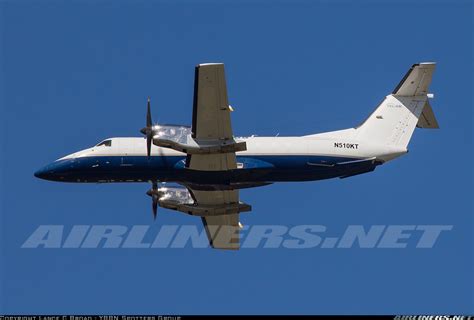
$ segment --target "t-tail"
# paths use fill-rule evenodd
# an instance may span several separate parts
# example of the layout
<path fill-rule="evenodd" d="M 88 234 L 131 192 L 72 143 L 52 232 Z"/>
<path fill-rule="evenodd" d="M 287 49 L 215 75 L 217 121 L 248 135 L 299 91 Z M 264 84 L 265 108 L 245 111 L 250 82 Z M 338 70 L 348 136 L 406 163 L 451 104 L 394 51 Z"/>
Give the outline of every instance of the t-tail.
<path fill-rule="evenodd" d="M 415 128 L 415 127 L 426 128 L 439 128 L 438 124 L 428 99 L 434 96 L 428 92 L 436 64 L 433 62 L 427 62 L 413 65 L 390 95 L 386 96 L 382 102 L 375 110 L 354 132 L 354 138 L 376 144 L 389 146 L 402 150 L 406 150 Z"/>

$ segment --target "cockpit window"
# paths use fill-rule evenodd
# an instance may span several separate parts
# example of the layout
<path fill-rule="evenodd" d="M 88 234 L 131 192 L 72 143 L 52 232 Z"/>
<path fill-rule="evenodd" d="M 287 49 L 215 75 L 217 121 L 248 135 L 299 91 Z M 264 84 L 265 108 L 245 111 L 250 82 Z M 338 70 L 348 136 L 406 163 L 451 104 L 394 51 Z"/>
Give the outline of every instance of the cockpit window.
<path fill-rule="evenodd" d="M 96 145 L 97 146 L 102 146 L 111 147 L 112 141 L 113 140 L 105 140 Z"/>

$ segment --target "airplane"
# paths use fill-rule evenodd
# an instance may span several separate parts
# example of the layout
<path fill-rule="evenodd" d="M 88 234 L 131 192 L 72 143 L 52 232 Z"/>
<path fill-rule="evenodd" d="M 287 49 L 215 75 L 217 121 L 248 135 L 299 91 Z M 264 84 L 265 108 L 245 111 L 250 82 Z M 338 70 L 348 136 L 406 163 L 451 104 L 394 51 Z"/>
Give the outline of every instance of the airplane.
<path fill-rule="evenodd" d="M 118 137 L 105 139 L 96 145 L 61 158 L 35 172 L 35 176 L 41 179 L 64 182 L 95 183 L 134 182 L 150 182 L 152 187 L 145 193 L 152 198 L 152 208 L 155 219 L 158 206 L 196 216 L 201 217 L 211 248 L 235 250 L 240 248 L 240 213 L 251 211 L 251 206 L 239 200 L 239 189 L 262 186 L 285 181 L 310 181 L 333 178 L 345 178 L 373 171 L 378 166 L 406 154 L 408 145 L 415 128 L 440 128 L 429 101 L 433 96 L 428 90 L 436 64 L 432 61 L 413 65 L 391 94 L 387 95 L 366 120 L 357 126 L 341 130 L 295 137 L 234 137 L 230 115 L 233 110 L 228 101 L 224 65 L 220 63 L 199 64 L 195 68 L 192 126 L 161 124 L 153 124 L 149 97 L 147 102 L 146 125 L 140 132 L 146 137 Z M 167 182 L 176 183 L 175 187 L 167 186 Z"/>

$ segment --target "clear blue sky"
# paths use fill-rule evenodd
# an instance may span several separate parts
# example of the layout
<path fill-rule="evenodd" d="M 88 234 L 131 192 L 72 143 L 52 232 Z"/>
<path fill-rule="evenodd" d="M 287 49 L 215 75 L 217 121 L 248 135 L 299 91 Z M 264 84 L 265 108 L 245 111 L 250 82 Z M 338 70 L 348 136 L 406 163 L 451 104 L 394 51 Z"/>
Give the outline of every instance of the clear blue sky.
<path fill-rule="evenodd" d="M 195 1 L 0 1 L 1 208 L 0 313 L 423 313 L 474 313 L 473 271 L 473 116 L 473 6 L 471 1 L 359 1 L 355 4 L 348 1 Z M 67 228 L 82 224 L 138 225 L 191 224 L 201 225 L 199 219 L 163 210 L 153 223 L 146 184 L 61 184 L 35 179 L 32 173 L 46 163 L 111 136 L 138 136 L 145 122 L 145 97 L 151 96 L 155 121 L 190 124 L 191 120 L 194 65 L 204 62 L 222 62 L 226 64 L 229 98 L 234 107 L 233 124 L 235 135 L 300 135 L 356 126 L 398 82 L 413 62 L 434 61 L 438 63 L 431 89 L 436 94 L 432 104 L 442 129 L 435 131 L 416 129 L 408 155 L 369 174 L 343 180 L 281 184 L 241 192 L 241 199 L 253 205 L 253 212 L 241 218 L 244 224 L 323 225 L 336 232 L 350 224 L 453 225 L 453 231 L 443 235 L 433 249 L 377 250 L 350 249 L 324 250 L 253 249 L 230 252 L 190 248 L 169 250 L 89 250 L 19 249 L 23 242 L 39 225 L 60 224 Z"/>

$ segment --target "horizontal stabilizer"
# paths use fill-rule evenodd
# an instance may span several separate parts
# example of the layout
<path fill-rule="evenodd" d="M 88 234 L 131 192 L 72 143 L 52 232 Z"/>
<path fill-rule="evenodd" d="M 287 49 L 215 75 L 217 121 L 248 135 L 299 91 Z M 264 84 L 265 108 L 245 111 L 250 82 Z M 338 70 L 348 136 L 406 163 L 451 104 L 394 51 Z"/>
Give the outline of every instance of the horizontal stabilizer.
<path fill-rule="evenodd" d="M 421 115 L 418 120 L 417 127 L 422 128 L 427 128 L 438 129 L 439 127 L 438 123 L 435 116 L 431 106 L 429 102 L 429 100 L 427 100 L 423 108 Z"/>

